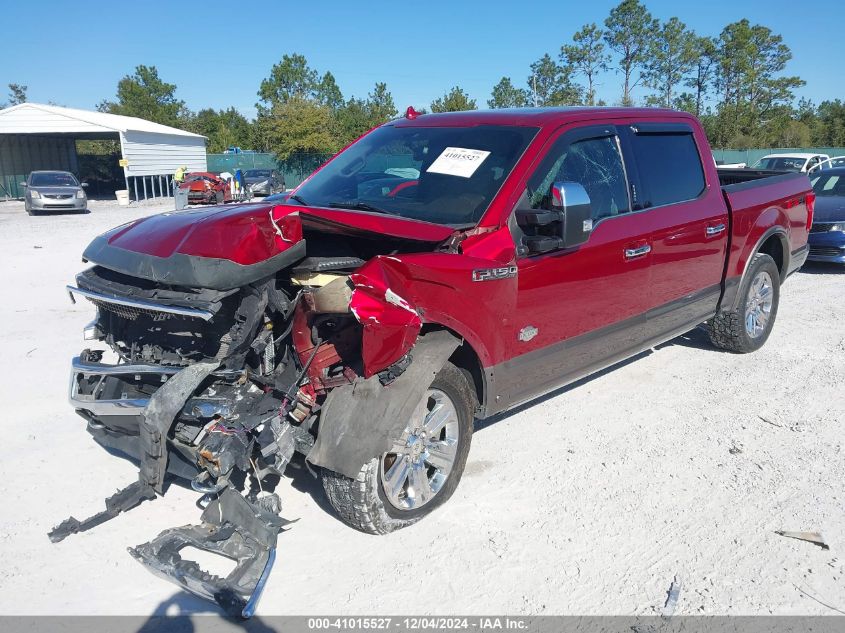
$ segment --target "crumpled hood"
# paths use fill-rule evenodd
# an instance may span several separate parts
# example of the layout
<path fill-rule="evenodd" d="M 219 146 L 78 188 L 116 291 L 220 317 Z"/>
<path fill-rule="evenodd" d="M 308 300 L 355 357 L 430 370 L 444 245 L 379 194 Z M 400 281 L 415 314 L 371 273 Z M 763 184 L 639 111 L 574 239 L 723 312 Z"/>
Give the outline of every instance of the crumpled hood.
<path fill-rule="evenodd" d="M 817 196 L 814 207 L 813 222 L 840 222 L 845 221 L 845 196 Z"/>
<path fill-rule="evenodd" d="M 225 289 L 241 286 L 266 276 L 294 263 L 305 256 L 304 231 L 351 236 L 385 236 L 419 242 L 421 252 L 449 238 L 454 231 L 449 227 L 396 217 L 356 211 L 258 203 L 175 211 L 147 217 L 116 228 L 96 238 L 84 252 L 83 259 L 126 274 L 168 284 Z"/>

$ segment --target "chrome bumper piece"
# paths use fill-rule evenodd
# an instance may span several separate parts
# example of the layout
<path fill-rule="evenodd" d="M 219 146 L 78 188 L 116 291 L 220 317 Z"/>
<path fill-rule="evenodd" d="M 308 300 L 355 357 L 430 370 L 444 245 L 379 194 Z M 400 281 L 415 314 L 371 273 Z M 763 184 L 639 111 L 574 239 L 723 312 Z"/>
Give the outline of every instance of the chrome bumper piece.
<path fill-rule="evenodd" d="M 214 316 L 212 312 L 200 309 L 166 305 L 135 299 L 107 295 L 67 285 L 66 288 L 72 302 L 75 303 L 75 294 L 85 297 L 95 303 L 111 304 L 148 312 L 157 312 L 193 318 L 198 318 L 208 321 Z"/>
<path fill-rule="evenodd" d="M 139 416 L 150 401 L 146 398 L 97 399 L 97 394 L 100 390 L 100 385 L 110 376 L 125 376 L 158 375 L 162 384 L 184 368 L 153 365 L 132 364 L 114 365 L 86 362 L 77 356 L 72 359 L 72 369 L 69 390 L 69 403 L 76 409 L 83 409 L 96 416 Z M 79 393 L 79 375 L 87 377 L 100 377 L 97 385 L 93 390 L 93 394 L 89 395 Z M 241 376 L 243 372 L 234 370 L 217 370 L 211 375 L 223 379 L 234 379 Z M 206 406 L 206 398 L 197 404 Z"/>

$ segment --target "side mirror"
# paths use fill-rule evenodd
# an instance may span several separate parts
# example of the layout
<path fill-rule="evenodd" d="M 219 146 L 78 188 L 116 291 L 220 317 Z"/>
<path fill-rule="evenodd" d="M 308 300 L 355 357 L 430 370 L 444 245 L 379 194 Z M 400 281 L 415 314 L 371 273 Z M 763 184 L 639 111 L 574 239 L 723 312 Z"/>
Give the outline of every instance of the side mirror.
<path fill-rule="evenodd" d="M 563 241 L 566 248 L 577 246 L 586 242 L 592 230 L 593 225 L 591 203 L 589 196 L 584 188 L 580 183 L 572 182 L 555 182 L 552 186 L 551 191 L 552 207 L 559 209 L 563 217 Z"/>
<path fill-rule="evenodd" d="M 516 210 L 516 222 L 527 231 L 522 240 L 529 254 L 538 254 L 577 246 L 586 242 L 592 229 L 592 215 L 590 199 L 585 189 L 580 183 L 570 182 L 557 182 L 552 185 L 550 192 L 550 202 L 551 210 Z"/>
<path fill-rule="evenodd" d="M 28 186 L 27 183 L 22 181 L 22 182 L 19 183 L 20 186 L 26 188 Z"/>
<path fill-rule="evenodd" d="M 83 188 L 87 188 L 88 187 L 88 183 L 87 182 L 83 182 L 79 185 Z"/>

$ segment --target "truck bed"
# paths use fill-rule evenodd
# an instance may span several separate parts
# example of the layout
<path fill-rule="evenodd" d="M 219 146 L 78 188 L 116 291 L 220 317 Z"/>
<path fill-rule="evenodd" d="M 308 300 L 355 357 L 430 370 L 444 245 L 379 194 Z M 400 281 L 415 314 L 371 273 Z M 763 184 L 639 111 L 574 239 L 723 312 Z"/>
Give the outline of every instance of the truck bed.
<path fill-rule="evenodd" d="M 718 170 L 721 187 L 731 218 L 728 256 L 725 277 L 725 291 L 722 304 L 733 299 L 750 256 L 768 239 L 773 237 L 781 241 L 783 256 L 775 258 L 784 278 L 802 264 L 806 256 L 808 232 L 811 220 L 807 197 L 813 199 L 812 188 L 806 173 L 740 169 Z"/>
<path fill-rule="evenodd" d="M 720 185 L 725 186 L 743 183 L 747 182 L 796 172 L 792 172 L 775 170 L 765 170 L 742 168 L 717 168 L 717 172 L 719 177 Z"/>

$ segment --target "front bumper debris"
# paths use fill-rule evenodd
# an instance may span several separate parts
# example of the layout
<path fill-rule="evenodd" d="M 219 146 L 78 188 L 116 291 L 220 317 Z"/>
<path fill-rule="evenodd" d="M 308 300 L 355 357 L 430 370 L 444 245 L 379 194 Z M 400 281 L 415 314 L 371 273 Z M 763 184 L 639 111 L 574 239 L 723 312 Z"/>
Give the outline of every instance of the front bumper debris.
<path fill-rule="evenodd" d="M 149 403 L 149 397 L 124 395 L 128 390 L 122 379 L 126 377 L 145 376 L 161 385 L 181 371 L 182 367 L 136 364 L 120 364 L 114 365 L 98 362 L 93 362 L 78 356 L 73 358 L 68 399 L 73 409 L 86 411 L 96 416 L 141 416 Z M 212 376 L 226 380 L 234 380 L 243 375 L 243 371 L 219 369 L 212 372 Z"/>
<path fill-rule="evenodd" d="M 278 516 L 279 503 L 277 495 L 271 495 L 256 502 L 250 502 L 230 487 L 226 487 L 218 497 L 207 506 L 201 517 L 202 525 L 192 525 L 166 530 L 152 541 L 129 549 L 130 554 L 156 575 L 172 582 L 193 594 L 216 603 L 232 617 L 250 618 L 253 614 L 275 560 L 277 536 L 289 522 Z M 236 567 L 224 578 L 213 575 L 201 569 L 196 562 L 182 559 L 179 553 L 184 547 L 192 547 L 237 561 Z"/>
<path fill-rule="evenodd" d="M 228 475 L 221 472 L 217 483 L 223 482 L 222 488 L 206 507 L 201 517 L 202 524 L 167 529 L 150 542 L 129 549 L 130 554 L 154 573 L 198 596 L 215 602 L 231 616 L 248 618 L 252 616 L 274 562 L 277 536 L 289 522 L 280 517 L 280 501 L 275 494 L 248 500 L 228 484 Z M 70 516 L 48 534 L 51 542 L 58 542 L 70 535 L 88 530 L 164 493 L 165 474 L 170 456 L 167 445 L 168 432 L 177 416 L 202 382 L 213 375 L 222 373 L 219 361 L 199 362 L 175 372 L 160 372 L 166 379 L 149 399 L 128 408 L 138 415 L 140 466 L 138 480 L 106 499 L 104 511 L 82 520 Z M 71 400 L 90 410 L 95 404 L 113 406 L 114 402 L 82 397 L 74 390 L 81 376 L 94 377 L 95 384 L 128 371 L 134 374 L 154 373 L 151 367 L 131 365 L 113 367 L 80 359 L 75 364 L 71 390 Z M 196 562 L 182 559 L 179 552 L 189 546 L 233 560 L 237 563 L 233 571 L 223 579 L 201 569 Z"/>

